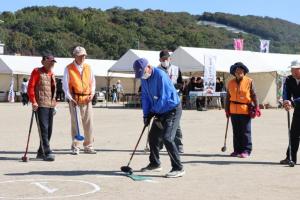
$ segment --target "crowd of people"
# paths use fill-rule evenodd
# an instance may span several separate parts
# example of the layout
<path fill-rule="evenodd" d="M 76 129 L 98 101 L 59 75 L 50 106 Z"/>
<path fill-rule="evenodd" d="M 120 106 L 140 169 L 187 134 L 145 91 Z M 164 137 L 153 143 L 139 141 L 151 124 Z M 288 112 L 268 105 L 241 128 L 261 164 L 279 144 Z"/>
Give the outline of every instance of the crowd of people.
<path fill-rule="evenodd" d="M 78 119 L 81 119 L 84 131 L 83 152 L 89 154 L 96 154 L 94 147 L 93 120 L 93 111 L 91 102 L 95 92 L 96 83 L 92 68 L 84 62 L 88 52 L 82 47 L 78 46 L 73 51 L 74 61 L 66 66 L 62 80 L 56 80 L 52 70 L 56 62 L 55 58 L 51 55 L 43 56 L 41 61 L 42 67 L 38 67 L 33 70 L 27 87 L 25 78 L 22 85 L 22 97 L 25 93 L 32 105 L 40 131 L 40 146 L 37 152 L 37 158 L 47 161 L 55 161 L 55 156 L 50 145 L 54 117 L 57 100 L 67 98 L 71 120 L 71 154 L 76 155 L 80 154 L 81 143 L 76 136 L 79 132 Z M 150 149 L 149 164 L 140 171 L 162 171 L 159 153 L 164 144 L 170 158 L 172 168 L 166 177 L 173 178 L 184 176 L 185 172 L 179 155 L 183 152 L 182 131 L 180 125 L 182 110 L 181 92 L 187 96 L 190 91 L 203 90 L 203 79 L 199 77 L 192 77 L 189 83 L 183 81 L 179 67 L 172 65 L 170 55 L 167 50 L 162 50 L 159 55 L 160 65 L 154 68 L 146 58 L 137 59 L 133 64 L 135 77 L 141 80 L 141 98 L 144 126 L 148 127 L 152 123 L 148 138 Z M 253 80 L 247 76 L 249 69 L 242 62 L 237 62 L 230 67 L 230 74 L 234 77 L 227 83 L 227 95 L 224 104 L 226 118 L 231 120 L 233 131 L 233 151 L 230 156 L 242 158 L 250 157 L 252 151 L 251 124 L 252 119 L 261 115 Z M 293 105 L 295 108 L 291 131 L 291 150 L 291 157 L 288 156 L 279 163 L 285 164 L 291 161 L 297 163 L 297 153 L 299 145 L 299 127 L 300 89 L 299 85 L 300 79 L 300 62 L 294 61 L 291 66 L 292 75 L 288 76 L 284 84 L 283 99 L 283 106 L 288 112 Z M 114 101 L 118 101 L 123 91 L 122 83 L 118 80 L 112 91 Z M 224 91 L 224 85 L 219 76 L 216 81 L 216 91 Z M 199 105 L 203 106 L 203 100 L 199 97 Z"/>

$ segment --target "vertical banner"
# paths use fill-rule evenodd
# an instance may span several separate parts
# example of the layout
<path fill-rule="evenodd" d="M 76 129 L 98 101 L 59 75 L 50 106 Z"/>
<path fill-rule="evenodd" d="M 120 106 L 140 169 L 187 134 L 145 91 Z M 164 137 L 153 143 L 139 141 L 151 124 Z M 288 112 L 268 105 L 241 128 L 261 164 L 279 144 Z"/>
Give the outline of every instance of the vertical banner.
<path fill-rule="evenodd" d="M 204 65 L 205 63 L 204 70 L 204 92 L 211 93 L 215 92 L 216 86 L 216 57 L 214 56 L 207 55 L 205 56 L 204 57 Z"/>
<path fill-rule="evenodd" d="M 244 39 L 234 39 L 234 49 L 237 50 L 243 50 L 244 44 Z"/>
<path fill-rule="evenodd" d="M 9 90 L 8 97 L 8 102 L 14 102 L 15 100 L 14 101 L 15 96 L 14 91 L 14 83 L 13 76 L 12 78 Z"/>
<path fill-rule="evenodd" d="M 269 53 L 269 48 L 270 40 L 264 40 L 260 39 L 260 52 L 265 53 Z"/>

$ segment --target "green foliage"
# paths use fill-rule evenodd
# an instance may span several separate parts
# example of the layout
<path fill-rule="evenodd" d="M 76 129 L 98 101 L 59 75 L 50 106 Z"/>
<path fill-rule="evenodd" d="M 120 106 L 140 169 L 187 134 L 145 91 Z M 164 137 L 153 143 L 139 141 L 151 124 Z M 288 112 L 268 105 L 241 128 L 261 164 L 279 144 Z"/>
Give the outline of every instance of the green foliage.
<path fill-rule="evenodd" d="M 220 48 L 233 49 L 233 38 L 242 37 L 245 39 L 245 50 L 259 51 L 259 38 L 271 39 L 271 52 L 290 53 L 300 53 L 300 26 L 283 20 L 264 17 L 231 15 L 222 13 L 205 13 L 200 16 L 194 16 L 184 12 L 178 13 L 171 13 L 158 10 L 150 10 L 140 11 L 136 9 L 127 10 L 117 7 L 105 11 L 91 8 L 83 9 L 73 8 L 48 6 L 50 7 L 31 7 L 25 8 L 14 13 L 8 12 L 1 12 L 0 17 L 6 23 L 0 24 L 0 40 L 4 41 L 6 45 L 6 53 L 12 54 L 17 53 L 24 55 L 41 55 L 46 53 L 50 53 L 60 57 L 70 57 L 73 48 L 77 45 L 81 45 L 86 47 L 90 58 L 109 59 L 117 59 L 129 49 L 133 48 L 136 49 L 155 50 L 167 49 L 174 50 L 179 46 L 187 46 L 213 48 Z M 235 34 L 224 29 L 215 28 L 210 26 L 201 26 L 196 23 L 199 19 L 204 20 L 213 21 L 235 27 L 244 30 L 250 34 Z"/>

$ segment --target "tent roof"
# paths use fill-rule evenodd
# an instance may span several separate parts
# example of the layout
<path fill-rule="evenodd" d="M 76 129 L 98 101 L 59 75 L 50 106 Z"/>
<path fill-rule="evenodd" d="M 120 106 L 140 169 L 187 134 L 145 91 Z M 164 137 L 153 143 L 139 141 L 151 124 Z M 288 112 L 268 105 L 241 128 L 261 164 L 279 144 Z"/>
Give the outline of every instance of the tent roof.
<path fill-rule="evenodd" d="M 135 60 L 141 58 L 146 58 L 149 62 L 150 64 L 154 66 L 158 66 L 160 62 L 159 61 L 159 55 L 160 51 L 154 51 L 142 50 L 138 50 L 130 49 L 108 70 L 111 72 L 128 72 L 133 73 L 133 69 L 132 67 Z"/>
<path fill-rule="evenodd" d="M 219 49 L 200 48 L 188 47 L 180 47 L 175 50 L 171 56 L 173 64 L 179 66 L 183 72 L 203 71 L 204 64 L 204 56 L 216 56 L 216 70 L 219 72 L 228 72 L 231 65 L 237 62 L 243 62 L 249 69 L 251 73 L 261 72 L 282 71 L 287 71 L 290 69 L 288 67 L 293 60 L 300 59 L 300 55 L 285 54 L 265 53 L 246 51 L 242 51 Z"/>
<path fill-rule="evenodd" d="M 0 55 L 0 73 L 5 74 L 15 74 L 30 75 L 33 69 L 41 66 L 41 57 L 29 56 L 20 56 L 4 55 Z M 116 61 L 114 60 L 106 60 L 90 59 L 86 59 L 86 63 L 90 64 L 91 67 L 95 76 L 107 76 L 108 70 Z M 74 58 L 55 58 L 57 62 L 54 67 L 54 73 L 58 76 L 63 76 L 64 70 L 67 65 L 72 62 L 73 62 Z M 116 73 L 109 73 L 110 76 L 130 78 L 133 77 L 132 75 Z"/>

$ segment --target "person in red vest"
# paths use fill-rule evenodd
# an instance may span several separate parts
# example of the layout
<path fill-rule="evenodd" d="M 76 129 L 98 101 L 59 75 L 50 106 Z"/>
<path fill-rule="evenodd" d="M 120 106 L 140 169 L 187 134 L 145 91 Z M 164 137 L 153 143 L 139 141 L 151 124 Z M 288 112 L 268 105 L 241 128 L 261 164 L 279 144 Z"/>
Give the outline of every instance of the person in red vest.
<path fill-rule="evenodd" d="M 231 117 L 231 119 L 233 130 L 233 140 L 234 150 L 230 155 L 234 157 L 246 158 L 250 156 L 252 149 L 251 126 L 251 118 L 254 118 L 256 116 L 260 116 L 260 111 L 258 106 L 258 102 L 254 87 L 253 80 L 245 75 L 249 72 L 248 68 L 241 62 L 238 62 L 231 66 L 230 71 L 230 75 L 236 76 L 228 82 L 228 86 L 226 102 L 225 107 L 226 116 L 227 118 Z"/>
<path fill-rule="evenodd" d="M 34 69 L 31 74 L 28 86 L 28 93 L 29 99 L 32 104 L 32 108 L 36 113 L 38 117 L 41 133 L 41 141 L 40 146 L 38 150 L 37 157 L 38 159 L 42 159 L 46 161 L 54 161 L 55 157 L 50 147 L 50 141 L 52 133 L 53 121 L 53 116 L 55 111 L 56 101 L 55 99 L 56 89 L 55 77 L 52 70 L 56 61 L 52 55 L 43 56 L 42 62 L 43 66 L 38 68 Z"/>
<path fill-rule="evenodd" d="M 93 117 L 92 104 L 91 102 L 95 93 L 95 78 L 91 68 L 85 61 L 87 54 L 85 48 L 78 46 L 73 50 L 74 61 L 68 65 L 65 69 L 63 80 L 63 88 L 66 96 L 69 102 L 69 106 L 71 118 L 71 133 L 73 141 L 71 146 L 71 150 L 73 155 L 78 155 L 80 151 L 79 141 L 75 140 L 75 136 L 77 132 L 76 117 L 77 107 L 79 111 L 78 116 L 79 120 L 81 115 L 81 117 L 84 133 L 85 138 L 83 144 L 84 148 L 84 152 L 90 154 L 96 154 L 93 145 L 94 140 L 93 131 Z"/>

